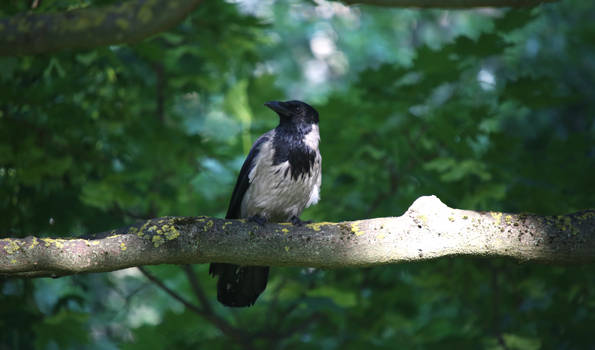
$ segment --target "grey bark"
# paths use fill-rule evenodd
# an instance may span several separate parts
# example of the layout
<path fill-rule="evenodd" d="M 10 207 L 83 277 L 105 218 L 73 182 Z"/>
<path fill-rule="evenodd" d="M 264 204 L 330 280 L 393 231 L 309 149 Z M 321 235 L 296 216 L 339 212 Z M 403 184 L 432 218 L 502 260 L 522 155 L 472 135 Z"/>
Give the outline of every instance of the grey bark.
<path fill-rule="evenodd" d="M 480 212 L 448 208 L 436 196 L 419 197 L 402 216 L 333 223 L 323 222 L 297 227 L 290 224 L 268 224 L 263 227 L 250 222 L 203 217 L 164 217 L 84 238 L 65 239 L 29 237 L 23 238 L 8 238 L 0 240 L 0 275 L 13 276 L 60 276 L 78 273 L 110 271 L 134 266 L 160 264 L 188 264 L 214 262 L 225 262 L 245 265 L 302 266 L 333 268 L 375 265 L 424 260 L 456 255 L 495 257 L 502 256 L 528 261 L 556 263 L 582 263 L 595 261 L 595 210 L 588 210 L 572 214 L 556 216 L 545 216 L 496 212 Z"/>

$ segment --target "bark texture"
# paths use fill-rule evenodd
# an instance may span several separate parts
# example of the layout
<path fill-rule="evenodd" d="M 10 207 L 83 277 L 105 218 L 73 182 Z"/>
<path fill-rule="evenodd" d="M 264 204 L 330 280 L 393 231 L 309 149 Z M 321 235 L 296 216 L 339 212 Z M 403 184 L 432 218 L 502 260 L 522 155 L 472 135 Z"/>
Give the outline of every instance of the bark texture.
<path fill-rule="evenodd" d="M 355 4 L 360 4 L 387 7 L 402 7 L 425 8 L 445 8 L 458 9 L 484 7 L 511 7 L 515 8 L 526 7 L 531 7 L 539 5 L 543 3 L 555 2 L 559 0 L 343 0 L 343 2 L 350 5 Z"/>
<path fill-rule="evenodd" d="M 136 42 L 163 31 L 182 21 L 202 0 L 134 0 L 100 8 L 91 7 L 56 13 L 28 13 L 0 19 L 0 56 L 36 54 L 66 49 L 77 49 L 92 48 L 101 46 Z"/>
<path fill-rule="evenodd" d="M 421 197 L 401 216 L 334 223 L 322 222 L 299 227 L 288 224 L 267 224 L 263 227 L 241 220 L 231 220 L 203 217 L 164 217 L 84 238 L 65 239 L 28 237 L 20 239 L 8 238 L 0 239 L 0 275 L 13 276 L 57 276 L 88 272 L 111 271 L 134 266 L 157 264 L 188 264 L 214 262 L 223 262 L 247 265 L 286 266 L 306 266 L 332 268 L 377 265 L 430 259 L 455 255 L 484 256 L 505 256 L 521 260 L 555 263 L 582 263 L 595 261 L 595 210 L 588 210 L 572 214 L 556 216 L 469 211 L 449 208 L 434 196 Z"/>

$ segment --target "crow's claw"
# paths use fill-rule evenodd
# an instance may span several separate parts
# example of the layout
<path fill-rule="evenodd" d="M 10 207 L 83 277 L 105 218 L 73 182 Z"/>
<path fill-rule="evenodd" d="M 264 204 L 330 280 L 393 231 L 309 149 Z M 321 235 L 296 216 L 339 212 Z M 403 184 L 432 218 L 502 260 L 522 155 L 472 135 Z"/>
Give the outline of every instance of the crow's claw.
<path fill-rule="evenodd" d="M 312 223 L 312 221 L 303 221 L 296 216 L 292 216 L 290 220 L 293 225 L 297 226 L 301 226 L 306 225 Z"/>
<path fill-rule="evenodd" d="M 264 227 L 267 220 L 265 217 L 259 215 L 255 215 L 247 219 L 249 220 L 247 221 L 257 223 L 259 226 Z"/>

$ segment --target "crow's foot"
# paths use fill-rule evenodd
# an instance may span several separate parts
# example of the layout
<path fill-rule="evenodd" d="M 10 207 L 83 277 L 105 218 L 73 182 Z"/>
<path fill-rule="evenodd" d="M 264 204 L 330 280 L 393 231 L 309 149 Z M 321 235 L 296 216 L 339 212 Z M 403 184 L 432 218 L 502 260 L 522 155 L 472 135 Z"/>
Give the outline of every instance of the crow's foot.
<path fill-rule="evenodd" d="M 301 226 L 312 223 L 312 221 L 303 221 L 298 217 L 294 215 L 294 216 L 291 217 L 290 221 L 293 225 L 297 226 Z"/>
<path fill-rule="evenodd" d="M 268 220 L 264 217 L 259 215 L 255 215 L 247 219 L 249 220 L 247 221 L 257 223 L 259 226 L 264 227 L 267 221 Z"/>

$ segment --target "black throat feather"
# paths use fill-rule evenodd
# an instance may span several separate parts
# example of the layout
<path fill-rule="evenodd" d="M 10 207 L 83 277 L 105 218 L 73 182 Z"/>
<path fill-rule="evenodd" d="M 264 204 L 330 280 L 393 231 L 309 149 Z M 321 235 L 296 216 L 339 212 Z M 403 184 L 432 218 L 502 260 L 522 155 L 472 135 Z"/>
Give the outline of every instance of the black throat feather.
<path fill-rule="evenodd" d="M 273 165 L 278 165 L 288 160 L 292 179 L 297 180 L 300 176 L 305 175 L 309 176 L 314 165 L 316 157 L 316 152 L 306 145 L 303 138 L 312 130 L 312 124 L 303 124 L 281 123 L 275 130 L 275 135 L 273 139 L 273 146 L 274 152 L 273 161 Z M 284 175 L 286 177 L 287 171 Z"/>

